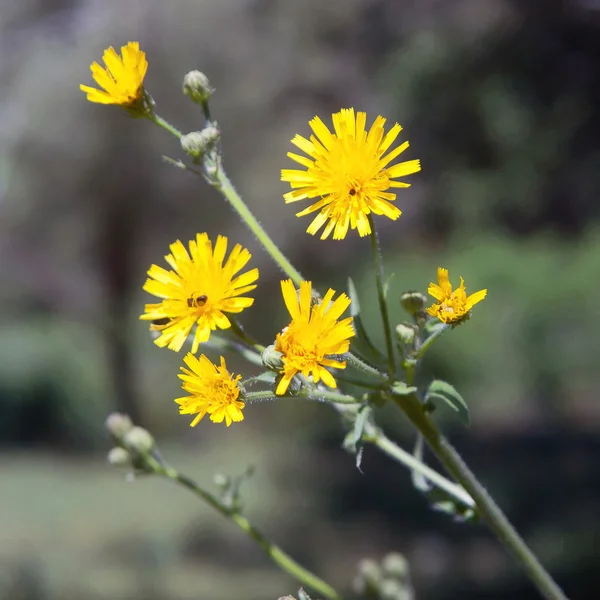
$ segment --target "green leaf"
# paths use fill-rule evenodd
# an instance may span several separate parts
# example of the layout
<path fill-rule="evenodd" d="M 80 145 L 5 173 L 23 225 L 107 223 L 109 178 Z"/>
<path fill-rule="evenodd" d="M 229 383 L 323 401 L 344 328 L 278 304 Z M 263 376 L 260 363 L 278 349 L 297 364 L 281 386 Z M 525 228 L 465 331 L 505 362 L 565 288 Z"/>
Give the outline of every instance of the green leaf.
<path fill-rule="evenodd" d="M 444 490 L 437 487 L 420 472 L 412 470 L 412 481 L 415 488 L 426 496 L 432 509 L 436 511 L 451 515 L 456 521 L 465 522 L 472 522 L 476 521 L 476 514 L 473 508 L 465 504 L 449 494 Z M 423 463 L 423 455 L 424 441 L 422 436 L 418 434 L 413 453 L 414 457 Z"/>
<path fill-rule="evenodd" d="M 408 386 L 404 381 L 398 381 L 393 384 L 392 388 L 393 392 L 397 395 L 404 396 L 410 395 L 418 391 L 417 387 L 413 386 Z"/>
<path fill-rule="evenodd" d="M 364 350 L 368 351 L 375 360 L 375 362 L 380 362 L 386 360 L 385 356 L 378 350 L 369 337 L 365 328 L 360 314 L 361 310 L 357 291 L 352 279 L 348 277 L 348 295 L 351 300 L 350 309 L 350 313 L 353 318 L 353 322 L 356 333 L 356 341 L 362 344 Z"/>
<path fill-rule="evenodd" d="M 439 380 L 433 380 L 428 389 L 426 396 L 426 401 L 439 400 L 443 401 L 453 409 L 463 424 L 469 426 L 469 409 L 465 401 L 455 388 L 449 383 Z"/>
<path fill-rule="evenodd" d="M 384 298 L 387 299 L 388 291 L 389 291 L 389 287 L 392 281 L 395 276 L 395 273 L 392 273 L 386 280 L 383 285 L 383 290 Z"/>
<path fill-rule="evenodd" d="M 428 493 L 432 488 L 432 486 L 424 475 L 420 472 L 413 469 L 411 472 L 412 481 L 415 488 L 423 493 Z M 423 446 L 424 444 L 422 435 L 419 433 L 416 440 L 413 455 L 419 462 L 423 463 Z"/>
<path fill-rule="evenodd" d="M 367 405 L 364 405 L 359 408 L 355 419 L 352 440 L 356 454 L 356 466 L 358 470 L 362 472 L 360 468 L 363 452 L 363 439 L 364 432 L 372 411 L 371 407 Z"/>

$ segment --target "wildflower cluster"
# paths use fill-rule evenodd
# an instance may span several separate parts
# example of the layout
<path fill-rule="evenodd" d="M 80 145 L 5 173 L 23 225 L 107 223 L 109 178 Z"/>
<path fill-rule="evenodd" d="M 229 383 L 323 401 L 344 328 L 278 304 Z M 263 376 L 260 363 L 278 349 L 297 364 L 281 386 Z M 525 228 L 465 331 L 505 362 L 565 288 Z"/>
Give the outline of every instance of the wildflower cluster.
<path fill-rule="evenodd" d="M 246 269 L 253 256 L 238 243 L 227 253 L 229 239 L 219 234 L 214 244 L 205 231 L 185 246 L 179 239 L 174 242 L 165 258 L 168 269 L 155 264 L 150 267 L 144 290 L 158 298 L 158 302 L 146 304 L 141 319 L 149 321 L 157 346 L 179 352 L 190 337 L 191 347 L 180 376 L 188 396 L 177 399 L 181 414 L 196 415 L 190 425 L 195 426 L 207 413 L 212 421 L 229 424 L 242 420 L 247 395 L 240 375 L 235 377 L 227 370 L 224 357 L 220 356 L 218 367 L 205 356 L 195 357 L 201 345 L 208 343 L 215 331 L 230 329 L 257 352 L 263 346 L 249 342 L 234 317 L 254 304 L 254 298 L 247 295 L 255 290 L 259 276 L 258 268 Z M 382 215 L 396 221 L 402 211 L 394 204 L 397 195 L 390 190 L 410 187 L 408 182 L 400 180 L 421 170 L 419 159 L 393 163 L 410 146 L 407 141 L 393 147 L 403 128 L 397 123 L 385 132 L 386 119 L 379 115 L 368 128 L 366 113 L 349 108 L 332 115 L 333 131 L 317 116 L 308 123 L 314 134 L 307 138 L 297 134 L 291 142 L 307 156 L 290 152 L 287 156 L 306 169 L 282 169 L 281 180 L 289 183 L 293 190 L 283 195 L 286 204 L 312 198 L 318 200 L 296 216 L 318 213 L 306 231 L 313 235 L 323 229 L 321 238 L 345 239 L 350 230 L 357 230 L 360 237 L 373 234 L 372 215 Z M 321 383 L 332 390 L 338 387 L 334 370 L 346 369 L 351 339 L 355 337 L 352 315 L 342 318 L 352 302 L 346 294 L 329 289 L 321 299 L 310 282 L 302 279 L 297 271 L 283 269 L 293 276 L 281 282 L 283 299 L 291 320 L 276 337 L 274 345 L 280 363 L 266 365 L 277 370 L 274 395 L 286 395 L 295 377 L 316 389 Z M 164 126 L 165 122 L 158 117 L 143 85 L 148 63 L 137 42 L 129 42 L 118 55 L 112 47 L 103 52 L 104 68 L 94 61 L 91 70 L 95 81 L 103 90 L 81 85 L 90 102 L 119 105 Z M 206 119 L 204 130 L 183 135 L 168 125 L 180 138 L 184 151 L 211 168 L 213 177 L 221 168 L 218 126 L 210 117 L 207 102 L 214 91 L 204 73 L 193 71 L 184 77 L 183 92 L 203 107 Z M 439 286 L 432 284 L 429 291 L 438 302 L 426 312 L 446 323 L 458 323 L 467 316 L 472 306 L 485 296 L 485 291 L 466 297 L 462 280 L 460 288 L 453 292 L 444 269 L 438 269 Z"/>
<path fill-rule="evenodd" d="M 120 106 L 131 115 L 147 119 L 178 138 L 190 164 L 167 158 L 173 166 L 199 174 L 227 200 L 284 274 L 280 290 L 290 321 L 280 323 L 280 333 L 263 344 L 247 333 L 237 319 L 242 312 L 253 307 L 259 274 L 249 250 L 221 235 L 214 237 L 203 231 L 186 244 L 176 239 L 165 258 L 167 267 L 152 264 L 143 289 L 158 300 L 147 304 L 140 319 L 148 321 L 156 346 L 178 352 L 190 341 L 179 376 L 185 395 L 176 399 L 181 415 L 192 415 L 191 427 L 196 425 L 207 415 L 212 422 L 230 424 L 244 420 L 244 411 L 250 403 L 285 396 L 326 401 L 337 410 L 349 431 L 343 446 L 356 454 L 356 465 L 360 466 L 363 447 L 368 442 L 411 470 L 414 487 L 425 495 L 435 509 L 452 514 L 457 520 L 484 519 L 546 597 L 563 599 L 563 594 L 438 428 L 431 414 L 440 403 L 449 405 L 464 422 L 468 422 L 468 405 L 451 383 L 435 379 L 422 384 L 416 373 L 428 349 L 445 332 L 467 321 L 473 308 L 487 296 L 486 288 L 468 295 L 462 276 L 457 289 L 451 285 L 447 268 L 437 268 L 437 283 L 430 283 L 428 291 L 435 301 L 430 307 L 422 293 L 409 290 L 399 300 L 410 319 L 393 324 L 374 215 L 396 221 L 401 215 L 395 190 L 411 187 L 406 178 L 421 171 L 419 159 L 396 161 L 409 147 L 408 141 L 397 143 L 403 128 L 396 122 L 386 131 L 386 119 L 378 115 L 368 127 L 366 113 L 345 107 L 333 115 L 331 128 L 317 115 L 308 122 L 313 134 L 293 137 L 292 144 L 303 154 L 287 153 L 300 168 L 281 170 L 281 179 L 292 187 L 283 197 L 285 203 L 313 201 L 295 216 L 314 215 L 307 232 L 325 239 L 344 240 L 352 230 L 371 239 L 377 296 L 386 348 L 382 350 L 364 325 L 355 285 L 349 278 L 347 293 L 328 288 L 323 296 L 288 260 L 253 215 L 226 175 L 223 165 L 219 124 L 211 116 L 209 102 L 215 91 L 205 75 L 195 70 L 184 77 L 183 92 L 204 112 L 203 128 L 184 134 L 157 114 L 155 103 L 143 85 L 149 62 L 137 42 L 130 42 L 117 53 L 111 46 L 103 53 L 104 68 L 94 61 L 91 66 L 92 76 L 101 89 L 80 85 L 90 102 Z M 341 596 L 329 585 L 299 565 L 260 535 L 238 511 L 237 497 L 239 484 L 232 480 L 223 503 L 164 463 L 150 434 L 121 415 L 110 417 L 107 426 L 116 443 L 109 458 L 113 464 L 168 477 L 189 489 L 234 522 L 256 541 L 276 564 L 323 597 L 338 600 Z M 380 567 L 372 562 L 361 571 L 357 586 L 369 597 L 403 598 L 409 590 L 405 560 L 395 556 Z M 400 408 L 419 432 L 415 453 L 408 453 L 392 442 L 375 422 L 376 408 L 386 403 Z M 222 350 L 234 350 L 264 371 L 246 379 L 229 372 Z M 431 469 L 422 461 L 421 442 L 426 442 L 456 482 Z M 339 390 L 348 382 L 362 391 L 349 394 Z M 214 363 L 206 354 L 218 349 L 218 360 Z"/>

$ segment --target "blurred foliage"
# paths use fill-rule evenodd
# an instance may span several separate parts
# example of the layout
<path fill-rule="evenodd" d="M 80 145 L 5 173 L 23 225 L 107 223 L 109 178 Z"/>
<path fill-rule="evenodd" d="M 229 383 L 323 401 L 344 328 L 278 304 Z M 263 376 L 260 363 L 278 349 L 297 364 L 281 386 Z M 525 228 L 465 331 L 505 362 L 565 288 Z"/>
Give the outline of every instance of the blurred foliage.
<path fill-rule="evenodd" d="M 523 428 L 522 418 L 531 426 L 551 422 L 554 418 L 571 420 L 579 426 L 597 427 L 600 414 L 594 391 L 600 384 L 600 358 L 595 350 L 600 334 L 599 308 L 596 299 L 596 289 L 600 274 L 600 237 L 597 230 L 592 229 L 575 243 L 564 242 L 550 234 L 542 234 L 519 241 L 492 234 L 483 236 L 453 239 L 449 248 L 437 253 L 420 252 L 409 261 L 403 256 L 388 261 L 387 269 L 395 274 L 390 287 L 390 297 L 398 298 L 402 292 L 411 289 L 425 290 L 429 281 L 434 281 L 436 263 L 449 269 L 451 279 L 458 284 L 460 275 L 464 277 L 469 292 L 486 287 L 489 295 L 483 303 L 474 308 L 471 320 L 447 333 L 434 346 L 426 359 L 427 371 L 423 376 L 445 378 L 457 385 L 473 409 L 474 427 L 479 425 Z M 377 305 L 362 301 L 363 316 L 373 330 L 379 330 Z M 372 289 L 373 275 L 368 267 L 358 285 L 360 289 Z M 391 316 L 398 322 L 405 318 L 398 304 Z M 383 346 L 381 334 L 378 345 Z"/>

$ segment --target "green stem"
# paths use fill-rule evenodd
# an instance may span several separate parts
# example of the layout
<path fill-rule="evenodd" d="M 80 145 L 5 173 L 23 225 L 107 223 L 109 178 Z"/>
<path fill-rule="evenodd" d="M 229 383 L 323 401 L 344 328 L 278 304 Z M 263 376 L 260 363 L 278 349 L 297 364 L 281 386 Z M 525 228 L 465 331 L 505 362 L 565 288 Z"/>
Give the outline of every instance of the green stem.
<path fill-rule="evenodd" d="M 316 389 L 312 387 L 305 387 L 301 392 L 294 395 L 288 395 L 278 396 L 272 391 L 264 391 L 248 392 L 245 397 L 250 403 L 255 401 L 274 400 L 279 400 L 283 398 L 304 398 L 313 400 L 318 399 L 322 399 L 335 404 L 361 404 L 362 402 L 353 396 L 339 393 L 332 391 L 320 389 Z"/>
<path fill-rule="evenodd" d="M 272 390 L 264 390 L 262 391 L 247 392 L 245 395 L 245 400 L 249 403 L 265 401 L 273 401 L 282 397 L 276 396 Z M 260 375 L 255 378 L 250 378 L 242 382 L 242 384 L 246 384 L 252 382 L 252 380 L 259 380 Z"/>
<path fill-rule="evenodd" d="M 408 417 L 422 435 L 438 458 L 448 471 L 464 488 L 474 500 L 479 514 L 545 598 L 549 600 L 567 600 L 565 595 L 516 531 L 502 511 L 455 450 L 441 433 L 435 424 L 424 410 L 416 394 L 402 396 L 393 396 L 395 401 Z"/>
<path fill-rule="evenodd" d="M 216 174 L 216 179 L 213 183 L 214 187 L 219 190 L 262 245 L 267 252 L 285 274 L 288 277 L 298 286 L 303 279 L 300 273 L 291 263 L 279 249 L 249 209 L 233 186 L 220 164 Z M 184 135 L 179 130 L 157 115 L 149 115 L 147 118 L 179 139 Z"/>
<path fill-rule="evenodd" d="M 404 450 L 388 438 L 381 430 L 374 426 L 370 425 L 365 428 L 364 440 L 376 446 L 384 453 L 394 460 L 402 464 L 412 471 L 418 472 L 437 487 L 443 490 L 463 504 L 471 508 L 475 508 L 475 503 L 469 494 L 465 491 L 463 487 L 452 482 L 436 471 L 426 465 L 412 454 Z"/>
<path fill-rule="evenodd" d="M 417 350 L 414 355 L 414 358 L 417 359 L 421 358 L 433 343 L 444 333 L 449 330 L 451 326 L 447 324 L 442 324 L 433 334 L 429 336 Z"/>
<path fill-rule="evenodd" d="M 285 274 L 288 278 L 289 277 L 298 287 L 303 280 L 302 276 L 280 250 L 272 240 L 244 202 L 221 167 L 218 171 L 215 186 L 224 196 L 242 219 L 267 252 Z"/>
<path fill-rule="evenodd" d="M 388 374 L 390 378 L 394 377 L 395 371 L 395 361 L 394 348 L 387 304 L 384 291 L 383 270 L 383 266 L 378 237 L 374 222 L 371 213 L 368 217 L 371 230 L 370 236 L 373 256 L 375 264 L 376 280 L 379 306 L 382 318 L 385 337 L 388 362 Z"/>
<path fill-rule="evenodd" d="M 374 377 L 383 383 L 388 383 L 388 378 L 383 374 L 375 368 L 365 362 L 358 357 L 352 352 L 348 352 L 342 356 L 346 360 L 347 364 L 351 366 L 357 370 Z"/>
<path fill-rule="evenodd" d="M 229 317 L 231 325 L 231 331 L 240 338 L 243 342 L 251 347 L 257 351 L 261 353 L 265 350 L 265 346 L 264 346 L 259 343 L 246 332 L 239 323 L 234 317 Z"/>
<path fill-rule="evenodd" d="M 296 580 L 325 598 L 332 600 L 341 600 L 340 594 L 328 584 L 320 578 L 300 565 L 291 557 L 280 548 L 269 540 L 250 523 L 248 519 L 238 512 L 222 503 L 217 497 L 203 489 L 194 481 L 173 468 L 163 466 L 153 459 L 152 464 L 155 472 L 188 489 L 225 517 L 233 522 L 262 548 L 274 563 Z"/>
<path fill-rule="evenodd" d="M 263 366 L 261 355 L 253 348 L 249 348 L 243 344 L 233 340 L 223 338 L 215 334 L 213 334 L 210 339 L 202 344 L 203 347 L 215 349 L 220 352 L 229 351 L 237 352 L 249 362 L 252 364 L 259 366 Z"/>
<path fill-rule="evenodd" d="M 335 404 L 361 404 L 362 402 L 353 396 L 339 393 L 338 392 L 321 389 L 305 388 L 299 395 L 311 399 L 317 399 L 319 398 Z"/>
<path fill-rule="evenodd" d="M 159 116 L 154 114 L 146 116 L 148 119 L 154 123 L 167 131 L 179 139 L 183 138 L 183 133 L 166 121 Z"/>

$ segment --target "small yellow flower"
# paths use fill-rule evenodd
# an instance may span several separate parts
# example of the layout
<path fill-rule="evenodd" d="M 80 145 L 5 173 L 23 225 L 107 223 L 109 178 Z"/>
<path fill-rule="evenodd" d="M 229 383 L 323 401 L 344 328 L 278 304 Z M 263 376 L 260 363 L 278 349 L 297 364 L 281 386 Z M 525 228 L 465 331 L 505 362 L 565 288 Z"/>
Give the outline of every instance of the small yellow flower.
<path fill-rule="evenodd" d="M 214 248 L 206 233 L 202 233 L 189 243 L 189 254 L 182 242 L 178 240 L 170 245 L 171 253 L 164 257 L 173 270 L 168 270 L 153 264 L 148 271 L 149 276 L 144 285 L 144 290 L 163 299 L 159 304 L 147 304 L 140 319 L 153 321 L 151 329 L 161 331 L 161 336 L 154 341 L 160 347 L 166 347 L 179 352 L 194 325 L 197 325 L 191 351 L 196 352 L 199 344 L 208 340 L 212 330 L 230 328 L 231 322 L 224 313 L 239 313 L 253 304 L 254 300 L 241 295 L 255 289 L 259 273 L 256 268 L 235 277 L 251 258 L 250 252 L 237 243 L 224 264 L 228 241 L 226 237 L 219 235 Z"/>
<path fill-rule="evenodd" d="M 281 395 L 285 393 L 293 377 L 299 372 L 308 377 L 312 375 L 315 382 L 323 381 L 329 387 L 336 389 L 337 385 L 333 375 L 324 367 L 330 367 L 342 369 L 346 367 L 346 362 L 333 359 L 327 356 L 343 354 L 349 350 L 350 343 L 349 339 L 355 335 L 352 325 L 352 317 L 337 321 L 350 304 L 350 299 L 343 293 L 332 303 L 335 290 L 329 289 L 321 301 L 312 305 L 312 283 L 305 281 L 301 282 L 298 296 L 292 280 L 281 281 L 284 301 L 292 319 L 291 323 L 276 338 L 275 349 L 283 354 L 283 376 L 276 389 L 276 394 Z"/>
<path fill-rule="evenodd" d="M 179 414 L 195 414 L 196 416 L 190 425 L 194 427 L 206 414 L 210 414 L 210 420 L 216 423 L 226 422 L 228 428 L 232 422 L 242 421 L 244 417 L 242 411 L 245 405 L 243 401 L 239 400 L 240 392 L 239 382 L 241 375 L 234 376 L 227 371 L 225 360 L 221 355 L 220 360 L 220 366 L 215 366 L 204 354 L 198 358 L 189 352 L 184 359 L 188 368 L 181 367 L 183 374 L 178 375 L 183 382 L 182 388 L 191 395 L 174 400 L 180 405 Z"/>
<path fill-rule="evenodd" d="M 318 116 L 308 122 L 314 134 L 309 140 L 297 134 L 291 142 L 310 158 L 290 152 L 287 156 L 305 167 L 306 171 L 285 169 L 281 173 L 281 180 L 289 182 L 293 190 L 284 195 L 285 202 L 289 203 L 311 198 L 320 198 L 317 202 L 295 215 L 299 217 L 320 211 L 307 230 L 313 236 L 327 223 L 320 239 L 325 239 L 333 232 L 333 239 L 345 239 L 349 227 L 356 229 L 361 237 L 371 233 L 368 214 L 384 215 L 393 220 L 400 216 L 401 211 L 391 203 L 396 199 L 396 194 L 386 191 L 392 188 L 409 188 L 410 184 L 394 180 L 420 171 L 420 160 L 412 160 L 387 166 L 410 145 L 407 141 L 386 154 L 402 130 L 398 122 L 384 135 L 385 118 L 378 116 L 369 130 L 365 130 L 366 114 L 350 108 L 342 110 L 332 116 L 334 130 L 333 134 Z"/>
<path fill-rule="evenodd" d="M 444 323 L 457 323 L 465 319 L 474 305 L 484 299 L 487 293 L 487 289 L 481 290 L 467 297 L 463 278 L 460 276 L 460 286 L 454 292 L 448 276 L 448 270 L 438 266 L 437 273 L 438 284 L 430 283 L 428 289 L 428 293 L 438 301 L 426 310 L 429 315 L 437 318 Z"/>
<path fill-rule="evenodd" d="M 104 104 L 114 104 L 131 109 L 142 100 L 144 93 L 143 82 L 148 65 L 145 55 L 139 48 L 139 42 L 129 42 L 121 48 L 121 56 L 119 56 L 112 46 L 104 51 L 103 58 L 106 68 L 101 67 L 97 62 L 93 62 L 90 68 L 95 81 L 103 90 L 96 89 L 85 85 L 80 85 L 80 89 L 87 93 L 87 99 L 92 102 Z"/>

